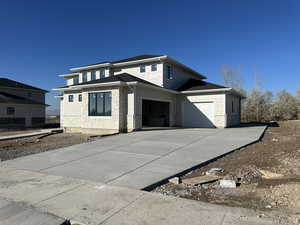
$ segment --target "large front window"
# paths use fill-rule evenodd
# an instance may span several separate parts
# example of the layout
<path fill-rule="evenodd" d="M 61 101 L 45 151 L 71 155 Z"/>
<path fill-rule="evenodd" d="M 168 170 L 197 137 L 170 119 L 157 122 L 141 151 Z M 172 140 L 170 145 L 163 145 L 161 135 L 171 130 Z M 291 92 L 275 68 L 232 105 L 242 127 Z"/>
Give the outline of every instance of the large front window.
<path fill-rule="evenodd" d="M 98 92 L 94 93 L 89 93 L 89 116 L 111 116 L 111 103 L 112 101 L 111 96 L 111 92 Z"/>

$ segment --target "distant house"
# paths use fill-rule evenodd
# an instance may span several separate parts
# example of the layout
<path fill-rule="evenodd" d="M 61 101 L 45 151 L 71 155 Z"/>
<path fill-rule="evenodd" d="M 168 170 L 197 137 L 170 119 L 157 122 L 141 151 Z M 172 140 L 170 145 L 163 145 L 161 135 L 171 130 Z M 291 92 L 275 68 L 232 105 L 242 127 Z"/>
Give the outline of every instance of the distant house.
<path fill-rule="evenodd" d="M 44 125 L 45 121 L 45 109 L 47 105 L 45 103 L 45 95 L 48 91 L 5 78 L 0 78 L 0 129 L 6 128 L 27 127 L 36 127 Z"/>
<path fill-rule="evenodd" d="M 99 130 L 116 132 L 140 130 L 144 127 L 167 126 L 196 127 L 203 128 L 219 127 L 223 128 L 238 125 L 240 121 L 240 112 L 242 95 L 231 88 L 205 81 L 206 77 L 189 67 L 166 55 L 142 55 L 117 61 L 103 62 L 70 69 L 71 73 L 58 75 L 66 79 L 66 86 L 54 89 L 55 91 L 59 91 L 63 94 L 56 97 L 60 99 L 61 125 L 67 131 L 74 131 L 89 132 Z"/>

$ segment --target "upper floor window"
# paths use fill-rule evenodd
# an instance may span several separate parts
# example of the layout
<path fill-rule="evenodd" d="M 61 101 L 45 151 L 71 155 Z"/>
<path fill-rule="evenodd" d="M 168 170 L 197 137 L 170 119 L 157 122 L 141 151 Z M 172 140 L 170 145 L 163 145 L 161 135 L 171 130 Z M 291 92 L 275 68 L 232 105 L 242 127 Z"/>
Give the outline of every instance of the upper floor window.
<path fill-rule="evenodd" d="M 82 94 L 79 94 L 78 97 L 78 102 L 82 102 Z"/>
<path fill-rule="evenodd" d="M 77 76 L 73 78 L 73 84 L 76 85 L 79 83 L 79 77 Z"/>
<path fill-rule="evenodd" d="M 111 116 L 111 107 L 112 101 L 111 92 L 96 92 L 94 93 L 89 93 L 89 116 Z"/>
<path fill-rule="evenodd" d="M 73 95 L 69 95 L 68 97 L 68 101 L 71 102 L 75 101 L 74 100 L 74 96 Z"/>
<path fill-rule="evenodd" d="M 91 80 L 96 80 L 96 71 L 92 71 L 91 74 Z"/>
<path fill-rule="evenodd" d="M 142 73 L 146 71 L 146 69 L 145 65 L 141 65 L 143 66 L 140 66 L 140 72 Z"/>
<path fill-rule="evenodd" d="M 29 99 L 30 98 L 32 97 L 32 93 L 30 92 L 29 91 L 27 95 Z"/>
<path fill-rule="evenodd" d="M 100 79 L 105 77 L 105 70 L 103 69 L 101 70 L 100 71 Z"/>
<path fill-rule="evenodd" d="M 151 71 L 157 71 L 157 64 L 152 64 L 151 67 Z"/>
<path fill-rule="evenodd" d="M 173 69 L 171 65 L 167 65 L 167 78 L 169 79 L 173 79 Z"/>
<path fill-rule="evenodd" d="M 87 82 L 87 72 L 83 72 L 82 75 L 82 82 Z"/>
<path fill-rule="evenodd" d="M 15 113 L 15 108 L 13 107 L 7 107 L 7 115 L 14 115 Z"/>

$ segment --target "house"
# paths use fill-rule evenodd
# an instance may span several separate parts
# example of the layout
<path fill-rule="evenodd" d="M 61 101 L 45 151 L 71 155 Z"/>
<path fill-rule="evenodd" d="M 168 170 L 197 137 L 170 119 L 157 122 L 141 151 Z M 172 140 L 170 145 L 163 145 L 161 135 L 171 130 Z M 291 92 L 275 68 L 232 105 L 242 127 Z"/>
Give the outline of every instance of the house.
<path fill-rule="evenodd" d="M 44 125 L 45 121 L 45 109 L 47 105 L 45 103 L 45 95 L 48 91 L 28 85 L 15 81 L 5 78 L 0 78 L 0 129 L 7 128 L 39 127 Z"/>
<path fill-rule="evenodd" d="M 138 130 L 144 127 L 166 126 L 193 127 L 199 127 L 203 128 L 218 127 L 223 128 L 240 124 L 240 107 L 242 95 L 233 89 L 205 81 L 206 77 L 193 69 L 165 55 L 141 55 L 134 57 L 110 62 L 106 61 L 70 69 L 71 73 L 58 75 L 66 80 L 66 86 L 54 89 L 62 93 L 58 98 L 60 99 L 61 119 L 61 125 L 67 131 L 94 132 L 128 132 Z"/>

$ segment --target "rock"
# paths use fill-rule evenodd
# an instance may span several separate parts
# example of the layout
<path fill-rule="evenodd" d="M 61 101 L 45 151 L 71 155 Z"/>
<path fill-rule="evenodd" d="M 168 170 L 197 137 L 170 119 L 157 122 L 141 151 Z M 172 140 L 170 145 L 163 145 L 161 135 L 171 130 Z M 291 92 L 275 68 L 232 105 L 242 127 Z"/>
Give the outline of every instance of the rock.
<path fill-rule="evenodd" d="M 220 168 L 212 168 L 205 173 L 207 175 L 215 175 L 220 174 L 224 172 L 224 169 Z"/>
<path fill-rule="evenodd" d="M 178 177 L 174 177 L 168 180 L 169 182 L 177 185 L 178 184 L 180 184 L 180 178 Z"/>
<path fill-rule="evenodd" d="M 270 209 L 273 207 L 271 205 L 267 205 L 266 207 L 265 205 L 265 208 Z"/>
<path fill-rule="evenodd" d="M 283 177 L 283 174 L 279 174 L 271 172 L 266 170 L 261 170 L 260 168 L 259 172 L 261 173 L 263 178 L 268 179 L 272 179 L 280 177 Z"/>
<path fill-rule="evenodd" d="M 236 181 L 232 180 L 227 180 L 224 179 L 220 180 L 220 187 L 223 188 L 236 188 Z"/>
<path fill-rule="evenodd" d="M 219 178 L 218 176 L 208 175 L 204 176 L 200 176 L 196 177 L 188 178 L 182 180 L 182 183 L 186 184 L 191 185 L 203 184 L 217 181 Z"/>

